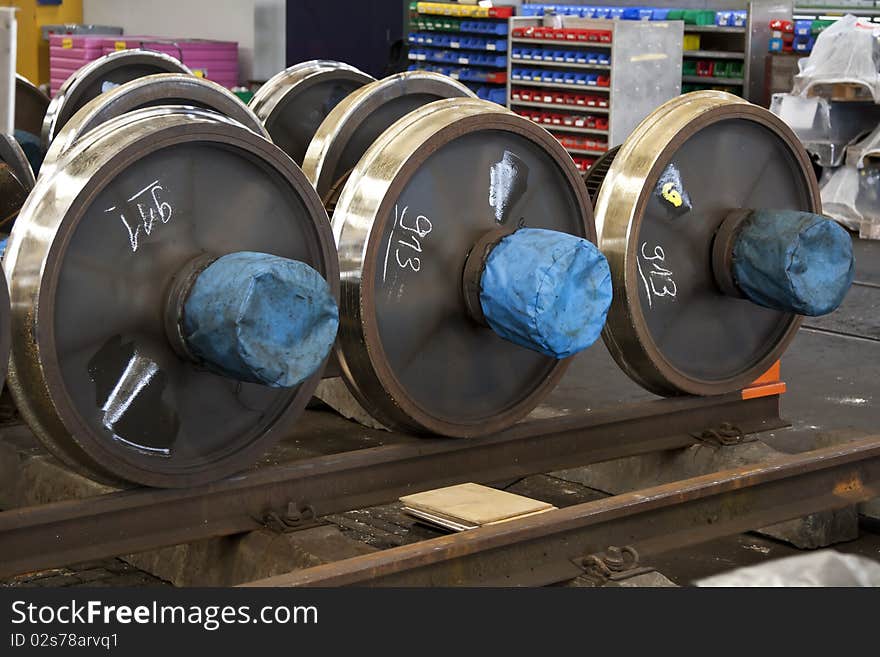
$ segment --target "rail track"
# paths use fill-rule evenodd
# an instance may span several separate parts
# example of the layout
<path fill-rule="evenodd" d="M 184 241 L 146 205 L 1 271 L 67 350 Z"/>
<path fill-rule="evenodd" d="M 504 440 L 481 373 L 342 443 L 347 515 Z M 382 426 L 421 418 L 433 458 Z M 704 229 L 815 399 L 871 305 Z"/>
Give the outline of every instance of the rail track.
<path fill-rule="evenodd" d="M 588 414 L 528 421 L 496 435 L 469 440 L 427 439 L 391 432 L 381 446 L 346 450 L 258 468 L 238 476 L 193 489 L 157 489 L 139 488 L 0 512 L 0 577 L 262 529 L 294 531 L 314 526 L 324 516 L 391 502 L 406 494 L 461 482 L 501 483 L 525 476 L 663 450 L 687 448 L 728 423 L 746 435 L 782 428 L 778 395 L 743 400 L 739 394 L 715 398 L 681 398 L 641 402 Z M 249 583 L 244 586 L 511 586 L 551 585 L 587 574 L 602 579 L 618 568 L 637 568 L 652 556 L 675 549 L 880 496 L 880 436 L 588 502 L 531 517 L 410 544 Z M 353 425 L 327 414 L 310 410 L 298 424 L 297 435 L 303 438 L 348 433 Z"/>
<path fill-rule="evenodd" d="M 182 489 L 133 488 L 82 499 L 0 511 L 0 577 L 259 529 L 280 521 L 293 529 L 321 516 L 390 502 L 405 494 L 468 481 L 490 484 L 530 475 L 694 444 L 704 432 L 731 423 L 747 434 L 785 426 L 779 415 L 779 396 L 743 400 L 739 394 L 719 397 L 665 399 L 631 404 L 585 414 L 524 422 L 496 435 L 466 440 L 428 439 L 390 432 L 384 445 L 346 451 L 263 467 L 201 487 Z M 319 435 L 323 413 L 309 412 L 297 426 L 296 436 Z M 350 432 L 352 424 L 335 417 L 333 432 Z"/>
<path fill-rule="evenodd" d="M 558 583 L 585 575 L 611 576 L 620 569 L 638 568 L 638 558 L 664 553 L 681 547 L 870 499 L 880 494 L 880 437 L 875 436 L 841 446 L 820 449 L 759 464 L 705 475 L 510 521 L 322 565 L 255 582 L 247 586 L 329 586 L 352 585 L 387 586 L 538 586 Z"/>

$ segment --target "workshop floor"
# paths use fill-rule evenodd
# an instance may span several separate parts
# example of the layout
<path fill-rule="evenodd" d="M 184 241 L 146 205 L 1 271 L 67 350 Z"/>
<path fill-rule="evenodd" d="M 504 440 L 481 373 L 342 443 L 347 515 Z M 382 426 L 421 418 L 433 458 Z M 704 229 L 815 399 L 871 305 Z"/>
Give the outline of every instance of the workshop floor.
<path fill-rule="evenodd" d="M 812 449 L 825 437 L 852 437 L 880 431 L 880 400 L 876 366 L 880 358 L 880 242 L 856 240 L 857 280 L 842 307 L 830 317 L 807 320 L 782 362 L 782 374 L 789 387 L 783 398 L 783 416 L 792 427 L 761 436 L 780 451 L 794 452 Z M 600 342 L 577 358 L 559 386 L 536 412 L 536 416 L 580 412 L 621 403 L 653 398 L 622 374 Z M 742 534 L 664 555 L 650 564 L 678 585 L 687 585 L 697 579 L 728 570 L 798 553 L 797 548 L 754 534 Z M 346 513 L 329 518 L 348 536 L 381 549 L 438 535 L 434 530 L 414 522 L 394 504 Z M 168 585 L 115 559 L 16 578 L 0 586 L 83 586 Z M 563 506 L 595 499 L 602 494 L 575 483 L 544 474 L 513 483 L 508 490 Z M 859 539 L 833 547 L 842 552 L 858 554 L 880 561 L 880 522 L 863 521 Z"/>

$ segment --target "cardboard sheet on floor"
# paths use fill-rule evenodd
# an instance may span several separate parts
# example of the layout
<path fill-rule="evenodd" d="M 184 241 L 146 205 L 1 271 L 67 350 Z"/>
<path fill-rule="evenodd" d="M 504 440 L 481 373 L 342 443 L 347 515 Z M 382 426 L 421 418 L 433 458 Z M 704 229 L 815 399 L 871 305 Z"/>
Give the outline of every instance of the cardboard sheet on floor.
<path fill-rule="evenodd" d="M 421 520 L 455 532 L 512 520 L 556 509 L 553 505 L 540 501 L 473 483 L 465 483 L 406 496 L 399 498 L 406 512 Z"/>

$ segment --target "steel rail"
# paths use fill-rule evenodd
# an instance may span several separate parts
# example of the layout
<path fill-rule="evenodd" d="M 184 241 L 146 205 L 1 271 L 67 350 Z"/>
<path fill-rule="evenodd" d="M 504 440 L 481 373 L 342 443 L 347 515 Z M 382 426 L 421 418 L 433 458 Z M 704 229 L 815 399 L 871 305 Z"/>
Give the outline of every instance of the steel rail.
<path fill-rule="evenodd" d="M 310 507 L 318 516 L 385 503 L 409 493 L 470 481 L 492 483 L 544 472 L 692 444 L 699 433 L 728 421 L 747 433 L 782 427 L 777 396 L 743 400 L 738 394 L 712 398 L 676 398 L 632 404 L 582 415 L 524 422 L 500 434 L 472 440 L 433 439 L 398 437 L 399 443 L 321 456 L 265 467 L 209 485 L 187 489 L 134 489 L 86 498 L 0 512 L 0 578 L 78 562 L 126 554 L 262 528 L 269 512 L 283 515 L 292 501 L 297 508 Z"/>
<path fill-rule="evenodd" d="M 581 576 L 592 560 L 587 557 L 601 553 L 611 546 L 631 546 L 643 557 L 732 534 L 765 526 L 822 510 L 837 508 L 880 496 L 880 437 L 875 437 L 667 484 L 503 523 L 373 553 L 254 582 L 246 586 L 334 586 L 338 585 L 429 586 L 455 585 L 466 586 L 548 585 Z"/>

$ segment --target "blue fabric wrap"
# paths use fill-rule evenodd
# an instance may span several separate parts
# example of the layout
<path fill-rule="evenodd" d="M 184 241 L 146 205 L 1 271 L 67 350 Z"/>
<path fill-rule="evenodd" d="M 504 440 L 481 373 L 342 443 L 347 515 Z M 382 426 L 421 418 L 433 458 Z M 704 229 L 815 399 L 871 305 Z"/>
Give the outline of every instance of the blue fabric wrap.
<path fill-rule="evenodd" d="M 756 304 L 777 310 L 808 316 L 818 316 L 830 313 L 841 304 L 853 281 L 855 265 L 851 239 L 847 231 L 833 221 L 818 215 L 798 211 L 756 210 L 745 221 L 735 241 L 733 251 L 733 278 L 743 294 Z"/>
<path fill-rule="evenodd" d="M 14 137 L 21 147 L 35 175 L 39 173 L 45 155 L 42 145 L 40 137 L 21 130 L 14 130 Z"/>
<path fill-rule="evenodd" d="M 191 354 L 217 372 L 235 379 L 275 387 L 294 387 L 312 375 L 326 358 L 334 342 L 338 326 L 338 308 L 327 283 L 318 272 L 304 263 L 262 253 L 239 252 L 220 257 L 199 274 L 185 302 L 182 332 Z"/>
<path fill-rule="evenodd" d="M 499 336 L 512 342 L 558 359 L 573 355 L 592 345 L 601 333 L 612 298 L 611 274 L 607 261 L 597 247 L 585 239 L 552 230 L 523 228 L 502 239 L 490 253 L 481 280 L 480 302 L 488 324 Z"/>

